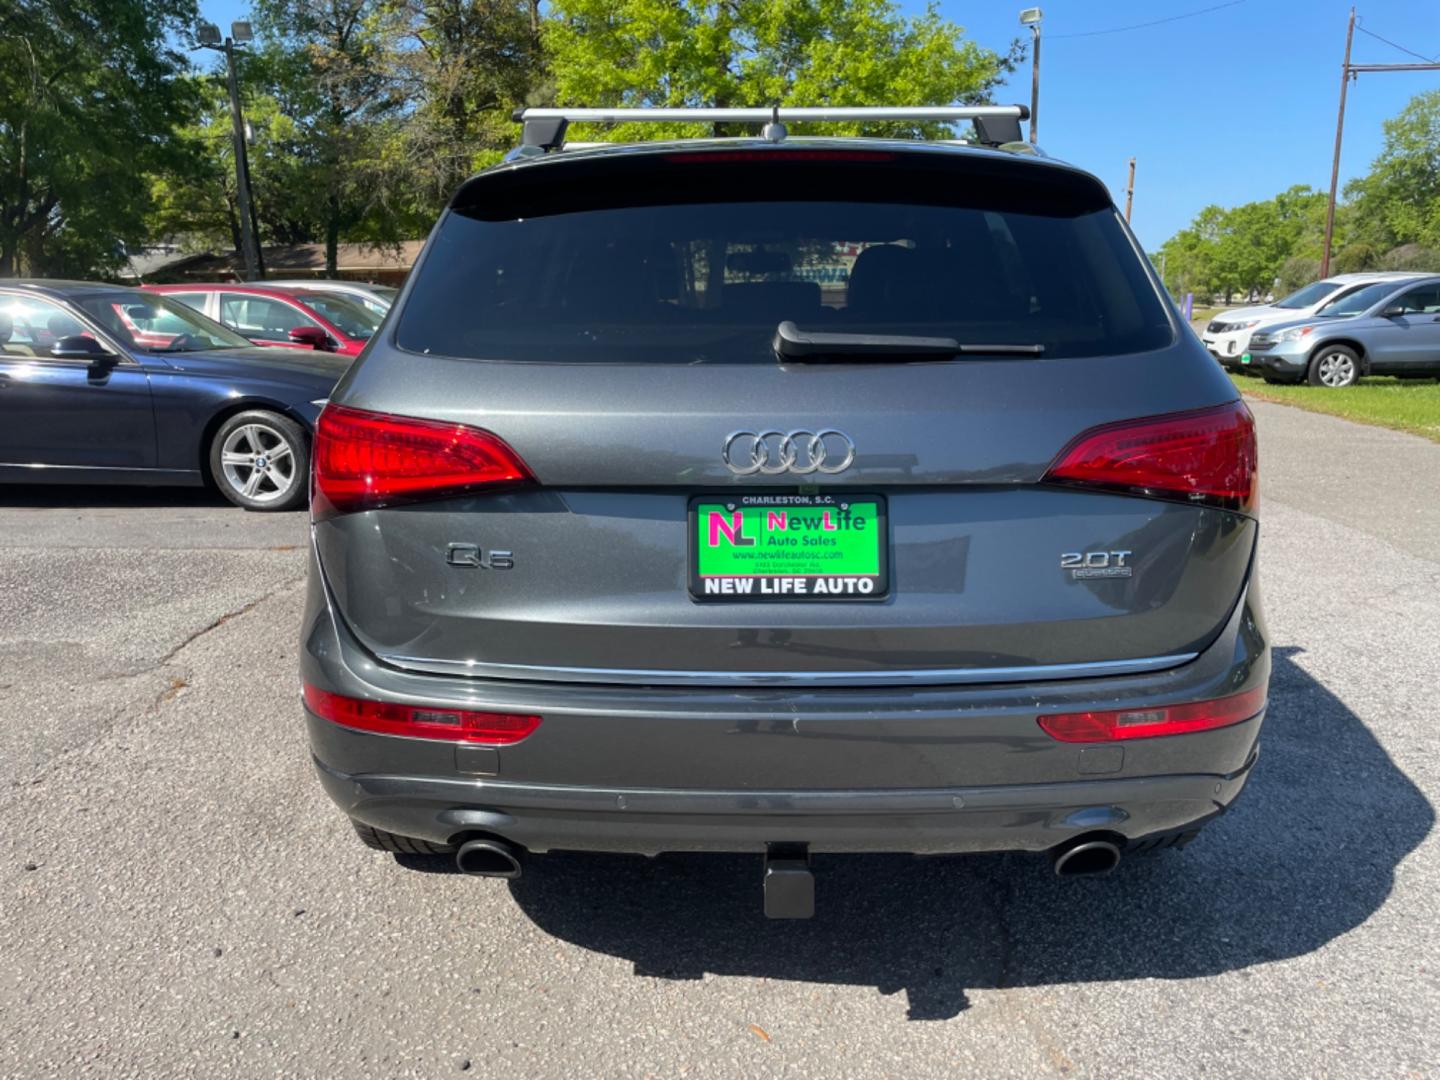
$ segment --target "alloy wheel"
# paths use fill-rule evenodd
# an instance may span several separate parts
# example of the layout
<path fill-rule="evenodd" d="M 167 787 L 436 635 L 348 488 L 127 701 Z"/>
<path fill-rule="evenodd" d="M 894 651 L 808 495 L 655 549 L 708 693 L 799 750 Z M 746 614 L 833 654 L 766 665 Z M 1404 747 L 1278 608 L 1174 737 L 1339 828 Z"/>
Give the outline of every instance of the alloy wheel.
<path fill-rule="evenodd" d="M 1357 373 L 1355 362 L 1348 354 L 1338 352 L 1324 354 L 1317 362 L 1319 379 L 1326 387 L 1336 388 L 1347 386 L 1355 382 Z"/>
<path fill-rule="evenodd" d="M 294 449 L 281 431 L 262 423 L 250 423 L 236 428 L 224 440 L 221 450 L 221 464 L 225 481 L 238 493 L 255 502 L 266 503 L 281 499 L 290 491 L 296 481 Z"/>

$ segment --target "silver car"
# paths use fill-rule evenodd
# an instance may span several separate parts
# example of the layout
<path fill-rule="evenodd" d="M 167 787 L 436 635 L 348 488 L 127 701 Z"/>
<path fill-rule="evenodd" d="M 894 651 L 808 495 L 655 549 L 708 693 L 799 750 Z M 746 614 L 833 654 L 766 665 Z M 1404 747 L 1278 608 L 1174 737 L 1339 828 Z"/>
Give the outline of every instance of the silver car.
<path fill-rule="evenodd" d="M 1364 375 L 1383 374 L 1407 378 L 1440 377 L 1440 275 L 1376 283 L 1347 294 L 1319 309 L 1313 316 L 1264 328 L 1252 335 L 1243 365 L 1259 372 L 1271 383 L 1307 381 L 1310 385 L 1336 388 L 1348 386 Z"/>
<path fill-rule="evenodd" d="M 1222 311 L 1206 325 L 1201 334 L 1202 341 L 1219 363 L 1233 371 L 1243 366 L 1242 358 L 1248 350 L 1250 337 L 1255 332 L 1280 323 L 1286 323 L 1312 315 L 1321 307 L 1361 287 L 1377 282 L 1407 280 L 1424 275 L 1402 272 L 1361 272 L 1335 275 L 1310 284 L 1268 305 L 1257 305 Z"/>
<path fill-rule="evenodd" d="M 339 279 L 293 279 L 289 280 L 266 280 L 263 285 L 287 289 L 301 289 L 308 292 L 315 291 L 337 295 L 360 304 L 383 318 L 392 305 L 399 290 L 394 287 Z"/>
<path fill-rule="evenodd" d="M 309 590 L 302 651 L 304 713 L 320 782 L 371 847 L 450 855 L 466 873 L 514 878 L 534 852 L 753 852 L 763 857 L 766 913 L 795 918 L 813 910 L 812 852 L 1042 852 L 1061 875 L 1105 873 L 1131 855 L 1184 845 L 1235 800 L 1255 764 L 1271 662 L 1256 582 L 1256 445 L 1252 418 L 1227 377 L 1183 325 L 1098 178 L 1022 148 L 769 136 L 562 150 L 552 128 L 509 161 L 472 178 L 454 196 L 386 324 L 331 395 L 315 436 Z"/>

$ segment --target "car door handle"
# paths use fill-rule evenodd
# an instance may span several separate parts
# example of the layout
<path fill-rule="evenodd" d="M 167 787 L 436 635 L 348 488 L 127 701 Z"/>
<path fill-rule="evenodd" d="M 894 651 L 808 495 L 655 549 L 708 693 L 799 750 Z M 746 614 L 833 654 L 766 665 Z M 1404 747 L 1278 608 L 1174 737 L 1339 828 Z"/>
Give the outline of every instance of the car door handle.
<path fill-rule="evenodd" d="M 7 374 L 0 373 L 0 390 L 8 388 L 11 382 L 11 377 Z"/>

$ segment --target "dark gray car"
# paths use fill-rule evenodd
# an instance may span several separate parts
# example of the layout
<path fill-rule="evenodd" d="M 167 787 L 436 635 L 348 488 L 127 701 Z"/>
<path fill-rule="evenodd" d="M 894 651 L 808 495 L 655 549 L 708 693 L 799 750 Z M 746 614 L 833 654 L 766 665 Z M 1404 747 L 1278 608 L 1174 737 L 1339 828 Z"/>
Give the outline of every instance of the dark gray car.
<path fill-rule="evenodd" d="M 1237 796 L 1255 760 L 1270 661 L 1256 584 L 1255 445 L 1252 419 L 1227 378 L 1182 324 L 1097 178 L 1029 152 L 911 142 L 771 138 L 640 145 L 535 154 L 477 175 L 453 197 L 384 329 L 337 387 L 316 429 L 312 556 L 301 668 L 310 738 L 321 781 L 369 845 L 397 852 L 454 852 L 466 872 L 514 877 L 528 851 L 750 851 L 766 855 L 766 911 L 801 916 L 811 909 L 810 852 L 1050 852 L 1062 874 L 1109 871 L 1126 854 L 1185 844 Z"/>

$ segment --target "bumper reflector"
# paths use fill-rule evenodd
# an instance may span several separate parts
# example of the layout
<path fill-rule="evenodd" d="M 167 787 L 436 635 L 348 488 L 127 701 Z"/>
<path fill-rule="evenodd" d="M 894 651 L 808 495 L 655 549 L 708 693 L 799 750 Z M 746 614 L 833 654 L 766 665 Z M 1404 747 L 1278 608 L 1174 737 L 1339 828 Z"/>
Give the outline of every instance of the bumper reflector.
<path fill-rule="evenodd" d="M 1164 707 L 1057 714 L 1038 717 L 1039 726 L 1057 740 L 1076 743 L 1104 742 L 1185 734 L 1228 726 L 1248 720 L 1262 711 L 1266 703 L 1267 688 L 1262 686 L 1242 693 L 1212 700 Z"/>
<path fill-rule="evenodd" d="M 445 741 L 502 745 L 511 745 L 525 739 L 537 729 L 543 719 L 539 716 L 436 707 L 419 707 L 390 702 L 353 698 L 324 691 L 306 683 L 303 688 L 304 703 L 317 716 L 349 728 L 377 733 Z"/>

